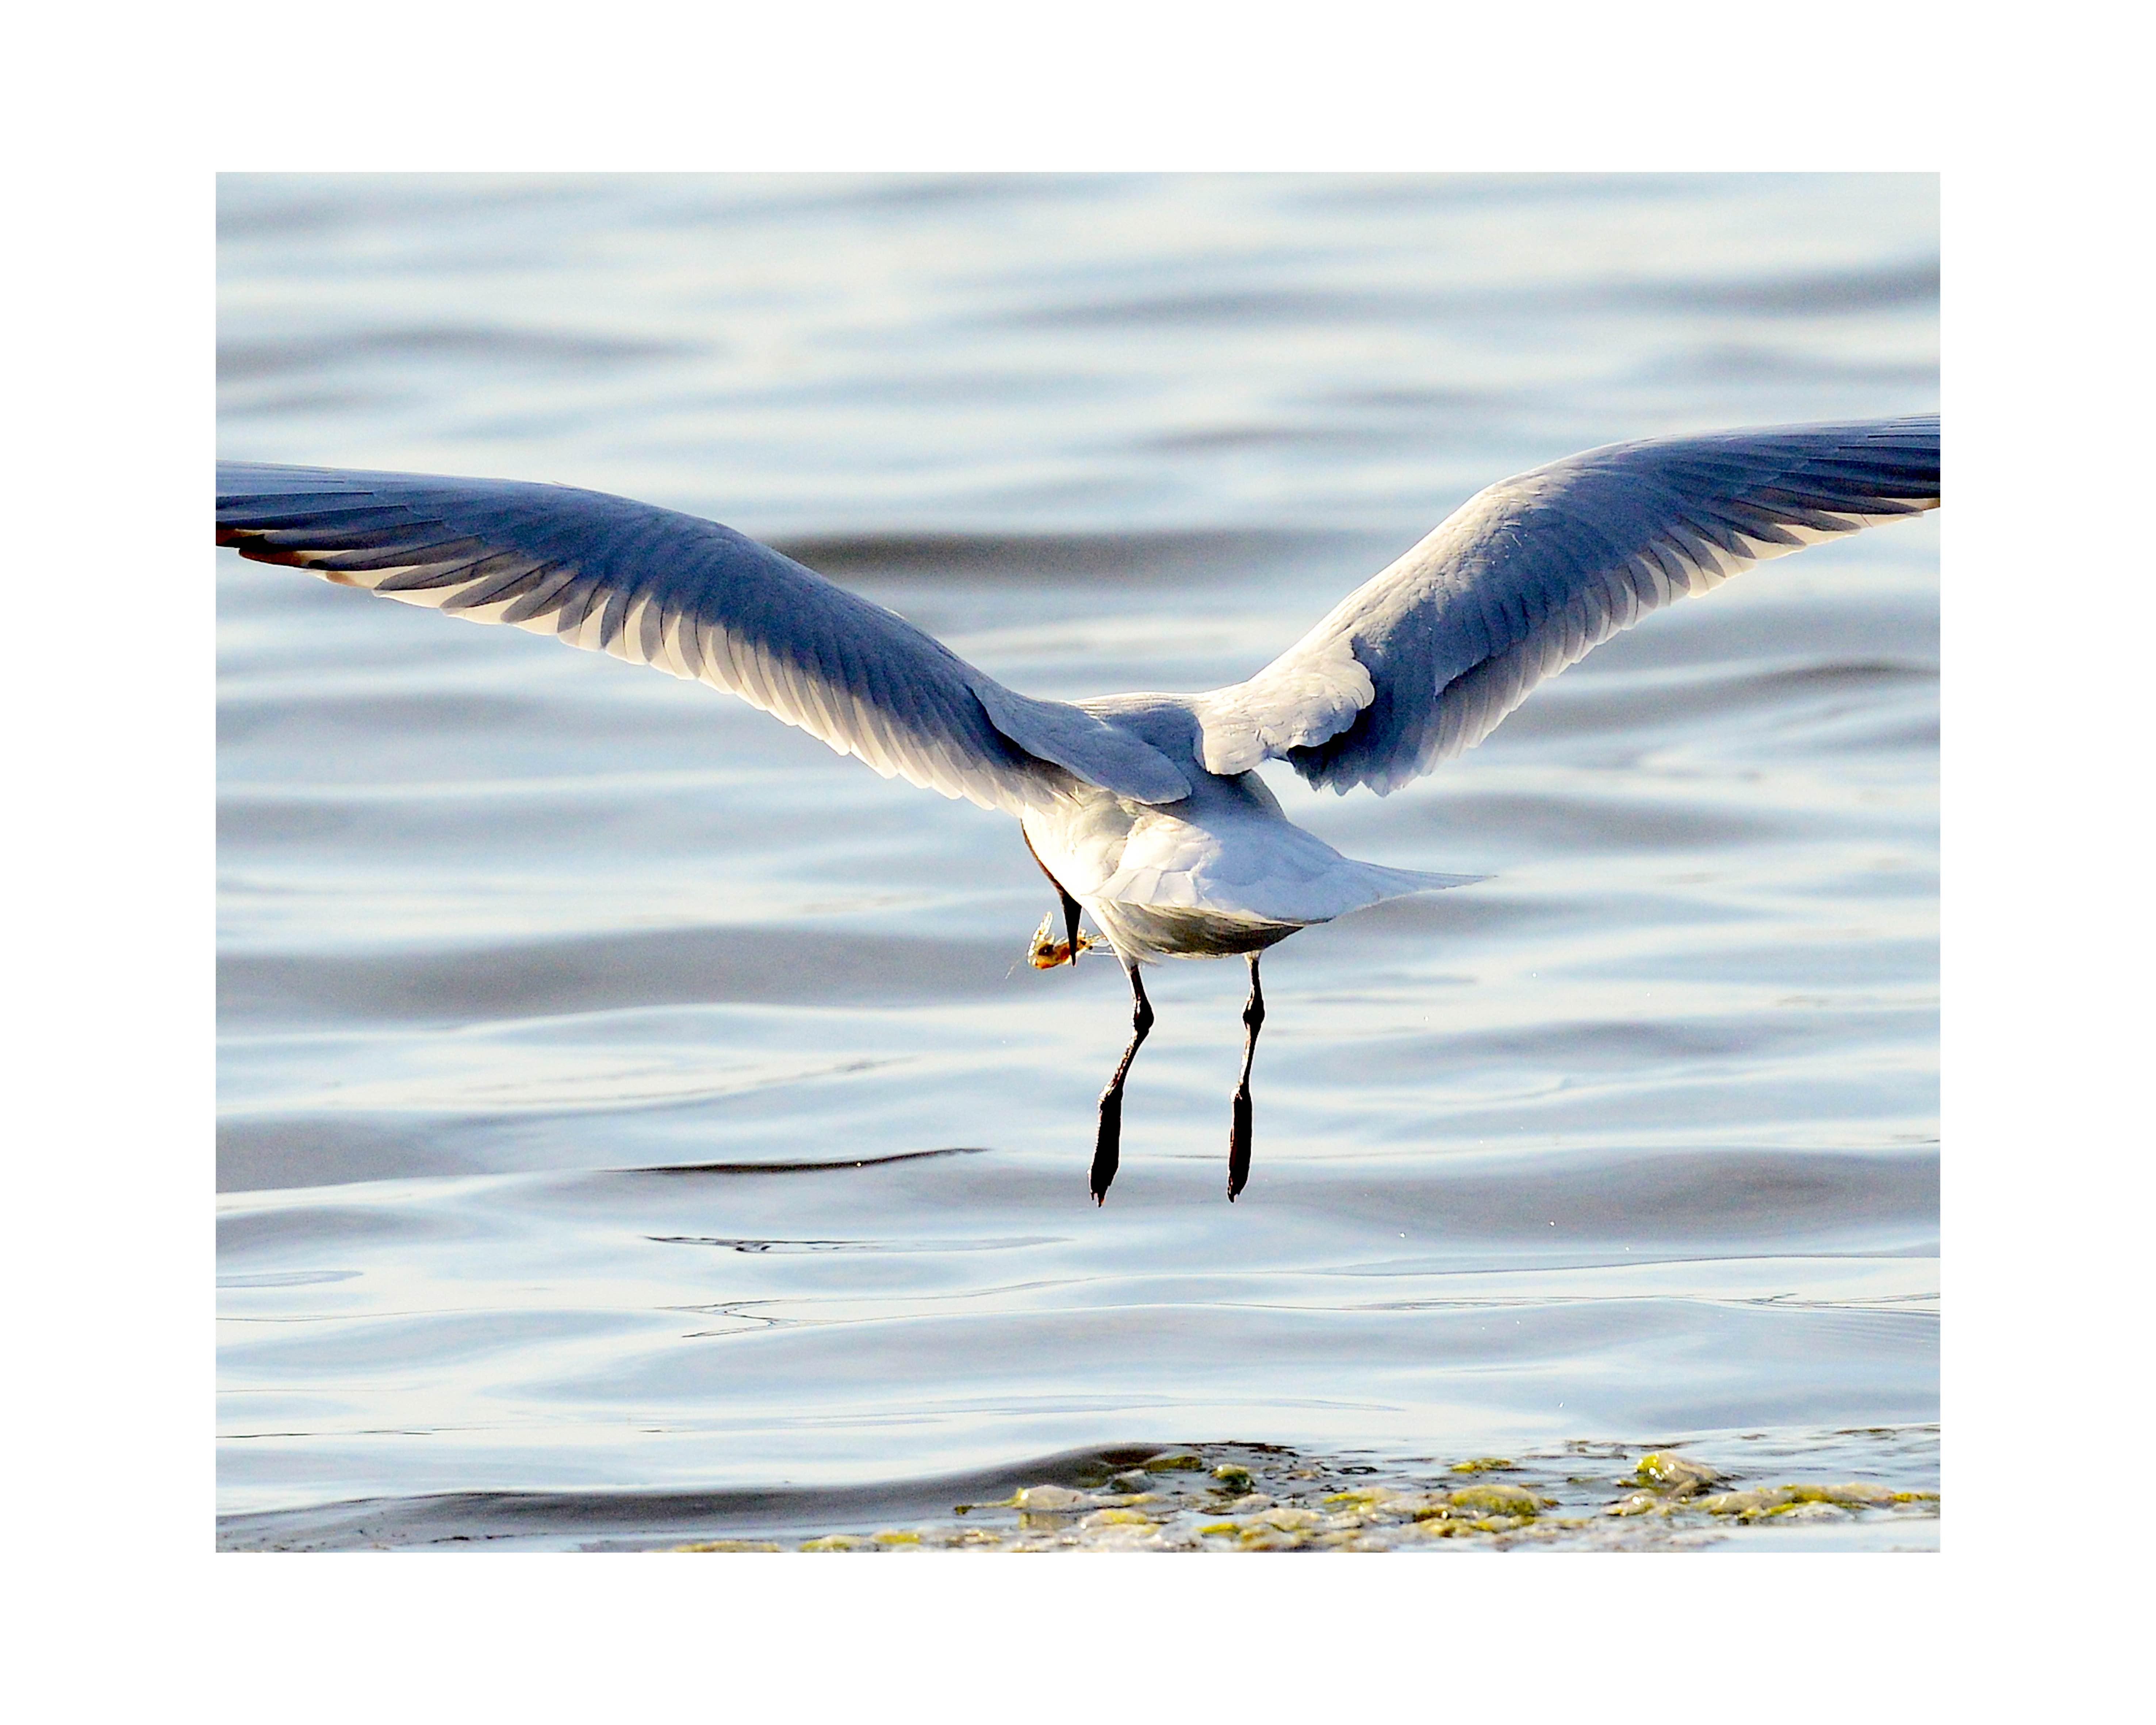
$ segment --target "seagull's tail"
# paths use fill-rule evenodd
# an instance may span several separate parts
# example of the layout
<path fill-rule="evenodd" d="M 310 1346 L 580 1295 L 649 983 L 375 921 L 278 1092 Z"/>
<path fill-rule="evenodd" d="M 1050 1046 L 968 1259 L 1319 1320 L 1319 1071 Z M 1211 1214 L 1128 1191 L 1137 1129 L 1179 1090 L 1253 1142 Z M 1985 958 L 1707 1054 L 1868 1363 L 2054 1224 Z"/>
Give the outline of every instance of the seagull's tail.
<path fill-rule="evenodd" d="M 1413 895 L 1470 885 L 1492 878 L 1491 875 L 1446 873 L 1394 868 L 1360 862 L 1356 864 L 1360 878 L 1368 885 L 1371 893 L 1362 908 L 1395 898 Z"/>

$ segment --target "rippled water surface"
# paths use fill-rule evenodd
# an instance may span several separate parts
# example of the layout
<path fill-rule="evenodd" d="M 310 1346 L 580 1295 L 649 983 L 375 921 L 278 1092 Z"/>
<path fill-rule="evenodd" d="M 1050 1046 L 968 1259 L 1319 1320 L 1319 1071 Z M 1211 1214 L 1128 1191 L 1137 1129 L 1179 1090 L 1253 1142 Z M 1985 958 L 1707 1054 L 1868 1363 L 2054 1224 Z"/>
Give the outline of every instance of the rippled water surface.
<path fill-rule="evenodd" d="M 1126 1038 L 1127 993 L 1111 960 L 1037 974 L 1020 957 L 1050 899 L 1010 821 L 891 781 L 713 691 L 510 630 L 475 628 L 220 554 L 220 1499 L 229 1544 L 490 1539 L 569 1545 L 860 1532 L 1053 1480 L 1081 1491 L 1156 1453 L 1295 1457 L 1312 1481 L 1422 1488 L 1463 1457 L 1510 1455 L 1585 1518 L 1599 1517 L 1650 1445 L 1706 1458 L 1731 1488 L 1813 1480 L 1936 1488 L 1938 1394 L 1937 516 L 1782 559 L 1654 618 L 1542 689 L 1481 749 L 1389 799 L 1319 797 L 1279 770 L 1288 812 L 1353 856 L 1495 878 L 1304 933 L 1268 955 L 1253 1185 L 1224 1202 L 1227 1107 L 1240 1057 L 1242 966 L 1172 964 L 1153 973 L 1159 1022 L 1132 1073 L 1121 1176 L 1104 1210 L 1086 1199 L 1093 1101 Z M 1214 686 L 1245 677 L 1483 483 L 1579 447 L 1663 431 L 1928 409 L 1938 402 L 1937 187 L 1930 178 L 300 180 L 237 177 L 221 188 L 221 450 L 228 456 L 570 481 L 720 518 L 902 611 L 1004 681 L 1042 696 Z M 1938 1523 L 1829 1504 L 1791 1526 L 1700 1516 L 1690 1539 L 1909 1546 Z"/>

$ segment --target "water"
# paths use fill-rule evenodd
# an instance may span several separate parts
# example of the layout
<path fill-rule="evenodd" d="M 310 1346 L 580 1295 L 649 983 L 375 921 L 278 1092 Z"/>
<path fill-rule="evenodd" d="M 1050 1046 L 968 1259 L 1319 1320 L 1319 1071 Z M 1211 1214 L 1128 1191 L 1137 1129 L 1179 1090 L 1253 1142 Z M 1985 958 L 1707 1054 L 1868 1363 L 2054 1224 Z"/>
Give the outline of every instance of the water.
<path fill-rule="evenodd" d="M 1938 1484 L 1937 517 L 1804 552 L 1652 619 L 1540 691 L 1481 749 L 1389 799 L 1318 797 L 1279 774 L 1289 812 L 1351 855 L 1496 878 L 1300 935 L 1268 956 L 1252 1187 L 1224 1202 L 1226 1114 L 1240 1050 L 1241 965 L 1162 966 L 1109 1205 L 1086 1200 L 1092 1102 L 1127 1034 L 1127 992 L 1111 961 L 1036 974 L 1019 960 L 1050 899 L 1009 820 L 893 783 L 714 692 L 510 630 L 472 628 L 220 554 L 220 1506 L 232 1544 L 495 1539 L 567 1545 L 860 1531 L 1055 1479 L 1100 1495 L 1101 1472 L 1163 1450 L 1293 1457 L 1309 1476 L 1427 1484 L 1461 1458 L 1502 1454 L 1593 1518 L 1650 1446 L 1681 1446 L 1739 1485 L 1855 1480 Z M 1661 431 L 1923 410 L 1938 402 L 1937 190 L 1930 178 L 500 180 L 233 178 L 220 191 L 221 451 L 236 457 L 567 480 L 716 516 L 904 612 L 1005 682 L 1041 696 L 1214 686 L 1244 677 L 1482 483 L 1578 447 Z M 1684 1511 L 1685 1538 L 1905 1546 L 1937 1537 L 1905 1512 L 1748 1527 Z"/>

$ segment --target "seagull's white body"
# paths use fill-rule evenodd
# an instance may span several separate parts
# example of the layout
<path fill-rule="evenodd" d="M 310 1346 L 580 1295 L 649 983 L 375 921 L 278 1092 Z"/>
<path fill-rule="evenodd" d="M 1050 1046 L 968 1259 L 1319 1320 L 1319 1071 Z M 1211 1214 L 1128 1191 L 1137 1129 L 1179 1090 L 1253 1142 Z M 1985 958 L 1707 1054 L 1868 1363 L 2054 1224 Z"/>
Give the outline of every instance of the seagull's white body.
<path fill-rule="evenodd" d="M 1277 798 L 1255 771 L 1219 775 L 1202 770 L 1188 773 L 1189 793 L 1174 803 L 1152 806 L 1085 785 L 1022 816 L 1023 832 L 1044 870 L 1083 907 L 1127 964 L 1165 957 L 1203 958 L 1259 952 L 1299 929 L 1394 897 L 1465 884 L 1478 877 L 1429 873 L 1382 867 L 1347 857 L 1289 820 Z M 1158 744 L 1198 729 L 1183 697 L 1125 697 L 1088 705 L 1109 710 Z"/>
<path fill-rule="evenodd" d="M 1460 885 L 1476 878 L 1388 868 L 1347 858 L 1291 822 L 1255 768 L 1284 760 L 1315 787 L 1388 792 L 1482 739 L 1538 683 L 1653 610 L 1809 543 L 1938 506 L 1940 430 L 1934 415 L 1613 444 L 1490 486 L 1245 682 L 1204 693 L 1118 695 L 1065 703 L 1019 695 L 907 623 L 755 541 L 711 522 L 585 490 L 501 481 L 220 463 L 218 538 L 242 553 L 474 620 L 509 623 L 714 684 L 891 775 L 1013 814 L 1063 901 L 1074 963 L 1078 907 L 1091 914 L 1132 980 L 1135 1037 L 1102 1103 L 1092 1188 L 1100 1198 L 1114 1171 L 1124 1074 L 1152 1020 L 1137 967 L 1158 957 L 1250 956 L 1250 1041 L 1263 1016 L 1256 955 L 1295 931 L 1395 896 Z M 1230 1197 L 1248 1172 L 1249 1045 L 1231 1140 Z"/>

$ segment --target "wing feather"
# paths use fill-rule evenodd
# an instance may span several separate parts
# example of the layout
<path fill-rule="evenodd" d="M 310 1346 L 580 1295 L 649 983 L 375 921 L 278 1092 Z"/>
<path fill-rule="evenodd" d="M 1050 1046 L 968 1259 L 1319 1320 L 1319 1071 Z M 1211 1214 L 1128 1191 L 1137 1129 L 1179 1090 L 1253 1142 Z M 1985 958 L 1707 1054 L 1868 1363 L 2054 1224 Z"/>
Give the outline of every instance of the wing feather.
<path fill-rule="evenodd" d="M 1137 736 L 1075 706 L 1031 700 L 1004 687 L 913 626 L 742 534 L 709 521 L 596 492 L 556 486 L 341 470 L 219 463 L 218 538 L 254 560 L 286 564 L 470 620 L 509 624 L 723 688 L 890 775 L 988 806 L 1022 812 L 1077 777 L 1142 802 L 1172 803 L 1190 792 L 1184 773 Z"/>
<path fill-rule="evenodd" d="M 1195 698 L 1204 765 L 1215 773 L 1244 772 L 1266 757 L 1286 759 L 1312 784 L 1340 791 L 1363 784 L 1385 794 L 1481 740 L 1537 685 L 1647 614 L 1685 595 L 1706 592 L 1752 564 L 1830 538 L 1938 507 L 1940 425 L 1936 414 L 1899 420 L 1774 428 L 1617 445 L 1586 452 L 1497 483 L 1471 499 L 1416 547 L 1347 599 L 1299 642 L 1248 682 Z"/>

